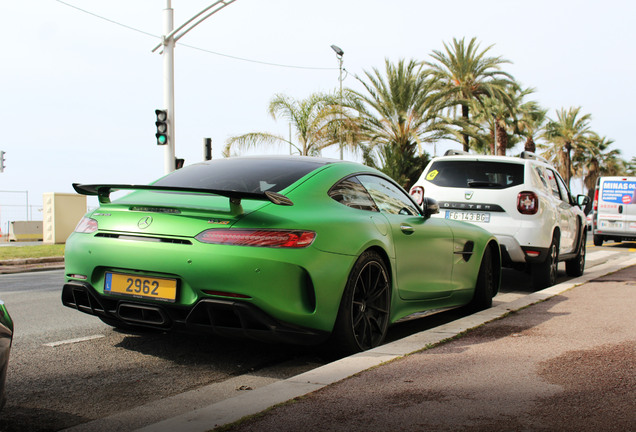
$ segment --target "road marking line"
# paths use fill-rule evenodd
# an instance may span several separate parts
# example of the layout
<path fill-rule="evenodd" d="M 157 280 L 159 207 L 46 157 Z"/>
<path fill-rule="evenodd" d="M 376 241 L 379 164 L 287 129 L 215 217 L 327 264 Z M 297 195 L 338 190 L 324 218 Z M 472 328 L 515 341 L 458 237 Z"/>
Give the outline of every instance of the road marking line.
<path fill-rule="evenodd" d="M 87 341 L 102 338 L 106 336 L 98 333 L 97 335 L 93 335 L 89 336 L 66 340 L 54 342 L 50 342 L 42 345 L 50 347 L 55 347 L 66 344 L 70 344 Z"/>

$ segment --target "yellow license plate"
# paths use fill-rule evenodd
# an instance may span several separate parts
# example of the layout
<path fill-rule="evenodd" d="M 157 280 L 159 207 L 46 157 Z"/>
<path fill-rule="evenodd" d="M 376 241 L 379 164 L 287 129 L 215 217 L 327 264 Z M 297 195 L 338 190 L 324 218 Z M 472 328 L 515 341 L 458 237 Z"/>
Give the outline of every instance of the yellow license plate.
<path fill-rule="evenodd" d="M 131 296 L 139 298 L 146 298 L 172 302 L 176 300 L 177 279 L 147 277 L 116 273 L 107 272 L 105 276 L 105 281 L 104 292 L 107 294 L 117 294 Z"/>

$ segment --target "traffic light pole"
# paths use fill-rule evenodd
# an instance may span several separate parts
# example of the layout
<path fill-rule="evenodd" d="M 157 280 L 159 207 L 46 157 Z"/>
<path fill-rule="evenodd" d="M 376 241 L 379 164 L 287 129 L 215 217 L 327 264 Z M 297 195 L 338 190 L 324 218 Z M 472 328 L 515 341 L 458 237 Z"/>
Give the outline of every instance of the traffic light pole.
<path fill-rule="evenodd" d="M 164 33 L 163 40 L 163 67 L 164 81 L 163 85 L 164 97 L 164 106 L 167 111 L 168 135 L 167 143 L 164 149 L 164 174 L 168 174 L 175 170 L 175 140 L 176 142 L 175 123 L 174 78 L 174 49 L 175 41 L 173 36 L 171 36 L 174 25 L 174 11 L 171 7 L 171 0 L 166 0 L 166 7 L 163 14 L 164 21 L 163 26 Z"/>
<path fill-rule="evenodd" d="M 175 145 L 176 141 L 175 137 L 174 80 L 174 48 L 177 41 L 195 27 L 209 17 L 230 4 L 237 0 L 218 0 L 198 13 L 176 29 L 174 29 L 174 12 L 171 6 L 171 0 L 166 0 L 166 7 L 163 14 L 164 20 L 163 28 L 164 32 L 161 43 L 154 47 L 153 52 L 162 47 L 163 47 L 164 97 L 164 106 L 167 111 L 167 143 L 165 147 L 164 167 L 165 175 L 175 170 Z"/>

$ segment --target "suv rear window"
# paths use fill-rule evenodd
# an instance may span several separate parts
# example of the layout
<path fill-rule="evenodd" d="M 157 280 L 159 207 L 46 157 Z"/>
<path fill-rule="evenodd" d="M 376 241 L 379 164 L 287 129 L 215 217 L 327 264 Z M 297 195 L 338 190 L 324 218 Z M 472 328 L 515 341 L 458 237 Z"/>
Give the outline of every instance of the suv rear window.
<path fill-rule="evenodd" d="M 482 189 L 503 189 L 519 185 L 524 183 L 524 165 L 513 163 L 485 161 L 471 160 L 444 160 L 433 163 L 426 176 L 426 180 L 438 186 L 445 187 L 473 188 Z"/>

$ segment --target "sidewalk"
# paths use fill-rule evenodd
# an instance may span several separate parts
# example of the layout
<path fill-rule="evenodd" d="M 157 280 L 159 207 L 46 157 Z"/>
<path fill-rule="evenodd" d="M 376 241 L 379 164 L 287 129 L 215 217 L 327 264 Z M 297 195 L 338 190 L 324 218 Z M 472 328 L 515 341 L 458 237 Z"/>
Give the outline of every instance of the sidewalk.
<path fill-rule="evenodd" d="M 298 376 L 141 429 L 145 431 L 204 431 L 219 427 L 225 431 L 507 431 L 636 431 L 636 321 L 633 308 L 636 303 L 636 259 L 628 262 L 603 265 L 580 278 L 529 295 L 517 301 L 481 312 L 437 328 L 344 359 Z M 222 426 L 252 414 L 258 415 L 234 425 Z M 602 276 L 626 265 L 632 266 L 616 273 Z M 460 337 L 453 336 L 470 329 Z"/>

